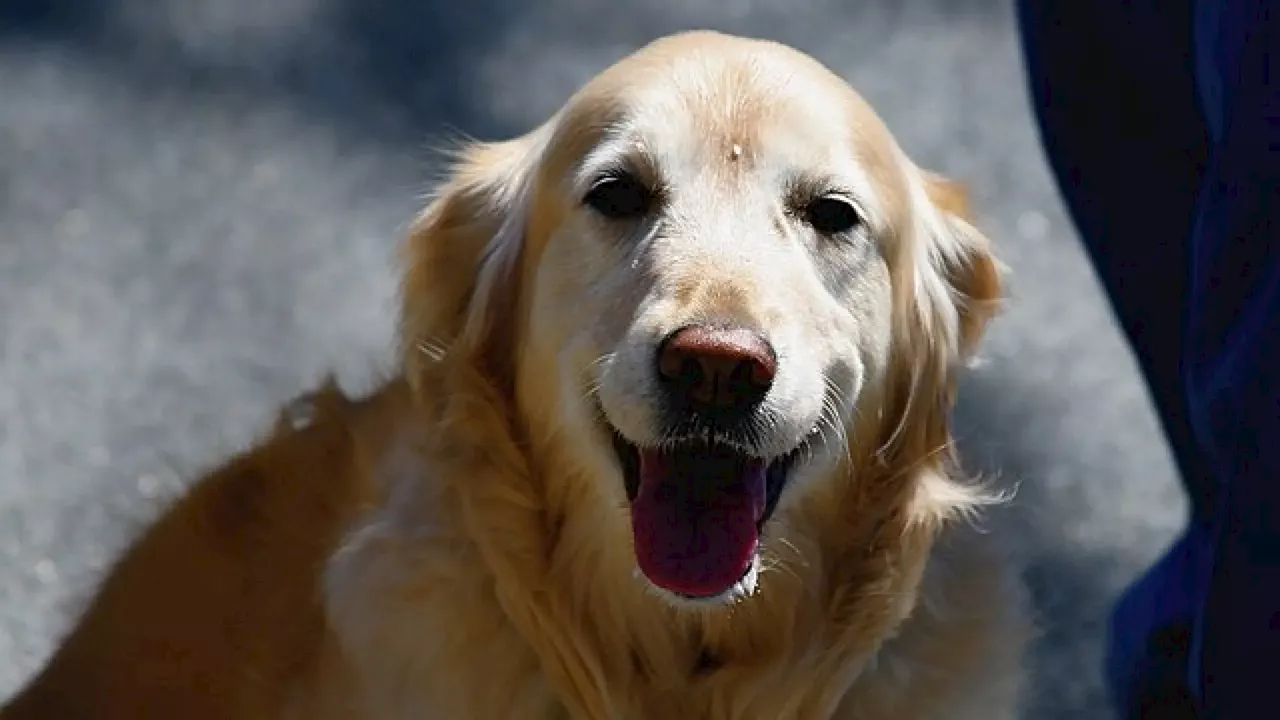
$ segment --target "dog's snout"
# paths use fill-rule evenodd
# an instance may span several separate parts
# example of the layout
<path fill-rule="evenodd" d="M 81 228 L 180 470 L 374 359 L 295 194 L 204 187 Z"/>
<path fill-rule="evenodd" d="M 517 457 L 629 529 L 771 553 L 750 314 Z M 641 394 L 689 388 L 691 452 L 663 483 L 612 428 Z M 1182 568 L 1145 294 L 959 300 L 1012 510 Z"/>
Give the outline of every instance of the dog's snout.
<path fill-rule="evenodd" d="M 763 400 L 773 383 L 777 368 L 776 354 L 767 340 L 760 334 L 747 328 L 694 325 L 679 329 L 663 340 L 658 353 L 658 372 L 665 389 L 676 399 L 699 409 L 713 409 L 723 411 L 745 411 Z"/>

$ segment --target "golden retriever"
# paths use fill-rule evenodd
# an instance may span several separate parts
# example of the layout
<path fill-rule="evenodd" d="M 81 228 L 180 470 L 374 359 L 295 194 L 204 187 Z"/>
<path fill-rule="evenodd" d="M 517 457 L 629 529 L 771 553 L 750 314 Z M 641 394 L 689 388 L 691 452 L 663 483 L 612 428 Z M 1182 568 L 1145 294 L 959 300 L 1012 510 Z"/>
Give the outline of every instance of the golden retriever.
<path fill-rule="evenodd" d="M 1016 716 L 1028 623 L 1023 591 L 996 535 L 977 533 L 964 520 L 989 498 L 953 462 L 948 419 L 957 379 L 1001 297 L 997 264 L 954 185 L 913 165 L 863 99 L 817 61 L 780 43 L 690 31 L 658 40 L 595 77 L 546 123 L 515 141 L 469 144 L 407 240 L 400 373 L 368 397 L 352 400 L 331 384 L 289 406 L 271 435 L 200 480 L 131 547 L 46 667 L 0 713 L 7 720 L 399 719 L 1008 719 Z"/>

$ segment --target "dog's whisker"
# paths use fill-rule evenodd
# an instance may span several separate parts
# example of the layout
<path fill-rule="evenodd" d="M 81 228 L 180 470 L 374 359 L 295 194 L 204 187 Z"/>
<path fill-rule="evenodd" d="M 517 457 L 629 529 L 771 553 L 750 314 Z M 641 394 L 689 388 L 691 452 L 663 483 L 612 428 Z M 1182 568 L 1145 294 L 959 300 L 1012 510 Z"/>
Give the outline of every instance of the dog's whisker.
<path fill-rule="evenodd" d="M 954 443 L 950 440 L 946 440 L 898 470 L 890 476 L 889 480 L 894 481 L 906 476 L 917 470 L 922 466 L 931 460 L 944 452 L 948 452 L 954 449 Z"/>
<path fill-rule="evenodd" d="M 847 432 L 840 421 L 840 411 L 834 399 L 828 393 L 823 400 L 823 407 L 818 424 L 830 429 L 835 436 L 836 443 L 844 454 L 848 455 L 850 451 Z M 823 431 L 824 443 L 826 440 L 825 431 Z"/>
<path fill-rule="evenodd" d="M 803 583 L 803 577 L 795 566 L 795 563 L 789 563 L 778 557 L 761 558 L 761 563 L 760 574 L 778 574 Z M 807 567 L 802 564 L 801 567 Z"/>
<path fill-rule="evenodd" d="M 894 430 L 877 451 L 877 455 L 882 456 L 897 442 L 899 437 L 905 430 L 909 419 L 913 412 L 920 381 L 921 369 L 919 364 L 912 365 L 907 397 L 899 416 Z"/>
<path fill-rule="evenodd" d="M 448 344 L 444 341 L 435 337 L 426 337 L 419 340 L 416 345 L 417 350 L 435 362 L 441 362 L 447 354 L 448 348 Z"/>
<path fill-rule="evenodd" d="M 766 559 L 761 561 L 760 573 L 761 577 L 770 574 L 776 574 L 789 575 L 795 579 L 799 579 L 798 575 L 785 566 L 781 561 L 775 558 Z"/>
<path fill-rule="evenodd" d="M 838 442 L 839 448 L 846 460 L 852 463 L 853 459 L 848 427 L 843 421 L 846 411 L 846 401 L 843 397 L 839 388 L 832 379 L 824 375 L 823 380 L 826 389 L 823 400 L 823 409 L 820 422 L 825 421 L 835 434 Z"/>
<path fill-rule="evenodd" d="M 597 380 L 592 379 L 587 382 L 581 398 L 584 401 L 589 401 L 597 396 L 601 388 L 601 383 Z"/>
<path fill-rule="evenodd" d="M 604 353 L 598 357 L 589 364 L 588 368 L 589 372 L 584 379 L 584 388 L 581 400 L 590 401 L 598 397 L 602 386 L 603 381 L 596 369 L 608 363 L 614 358 L 615 353 Z M 599 402 L 592 403 L 599 410 Z"/>
<path fill-rule="evenodd" d="M 796 545 L 792 541 L 785 537 L 778 537 L 778 543 L 789 550 L 793 553 L 794 561 L 802 567 L 808 567 L 808 562 L 804 555 Z"/>

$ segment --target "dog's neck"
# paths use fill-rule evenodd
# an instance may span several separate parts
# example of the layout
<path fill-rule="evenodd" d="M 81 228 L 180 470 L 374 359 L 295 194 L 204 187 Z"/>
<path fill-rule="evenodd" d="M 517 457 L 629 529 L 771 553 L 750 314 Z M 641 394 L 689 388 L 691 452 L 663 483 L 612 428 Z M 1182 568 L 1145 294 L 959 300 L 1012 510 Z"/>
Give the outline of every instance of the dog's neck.
<path fill-rule="evenodd" d="M 450 487 L 466 533 L 486 563 L 509 619 L 536 653 L 550 683 L 567 704 L 589 717 L 619 717 L 617 703 L 668 709 L 678 704 L 691 709 L 711 703 L 748 703 L 751 686 L 798 683 L 793 694 L 807 710 L 787 709 L 787 716 L 821 716 L 840 699 L 863 666 L 909 612 L 935 530 L 929 524 L 913 522 L 908 511 L 914 486 L 909 477 L 853 478 L 847 465 L 844 480 L 798 503 L 778 523 L 781 535 L 771 548 L 758 594 L 733 606 L 703 610 L 675 608 L 636 578 L 621 508 L 610 507 L 598 491 L 600 480 L 566 461 L 567 445 L 551 431 L 529 432 L 528 416 L 483 396 L 486 386 L 427 401 L 422 409 L 429 422 L 449 423 L 449 447 L 429 450 L 442 478 L 458 480 Z"/>

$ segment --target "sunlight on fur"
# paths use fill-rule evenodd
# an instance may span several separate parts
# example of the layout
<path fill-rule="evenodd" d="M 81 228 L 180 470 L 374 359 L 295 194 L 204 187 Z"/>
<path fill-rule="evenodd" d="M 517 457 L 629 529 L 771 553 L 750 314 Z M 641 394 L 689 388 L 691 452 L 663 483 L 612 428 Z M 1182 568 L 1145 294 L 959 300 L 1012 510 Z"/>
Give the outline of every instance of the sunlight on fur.
<path fill-rule="evenodd" d="M 512 141 L 464 144 L 405 244 L 400 372 L 366 398 L 347 398 L 332 382 L 287 406 L 271 434 L 195 483 L 128 551 L 48 665 L 1 712 L 3 718 L 368 719 L 451 718 L 1010 720 L 1016 716 L 1030 625 L 1022 588 L 998 533 L 977 533 L 972 522 L 1001 496 L 960 471 L 949 426 L 956 387 L 1002 297 L 999 266 L 956 184 L 914 166 L 866 102 L 819 62 L 781 44 L 695 31 L 660 39 L 596 76 L 540 127 Z"/>

